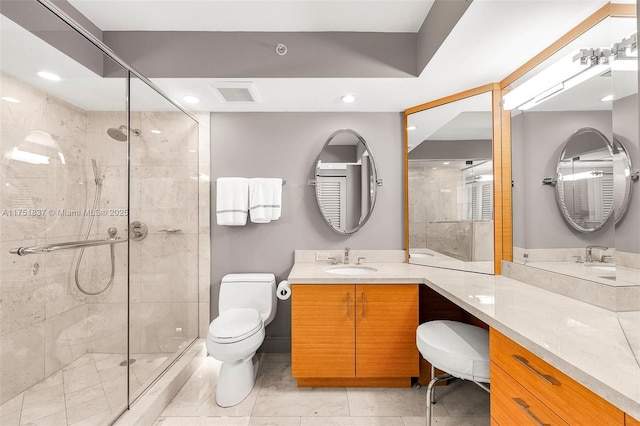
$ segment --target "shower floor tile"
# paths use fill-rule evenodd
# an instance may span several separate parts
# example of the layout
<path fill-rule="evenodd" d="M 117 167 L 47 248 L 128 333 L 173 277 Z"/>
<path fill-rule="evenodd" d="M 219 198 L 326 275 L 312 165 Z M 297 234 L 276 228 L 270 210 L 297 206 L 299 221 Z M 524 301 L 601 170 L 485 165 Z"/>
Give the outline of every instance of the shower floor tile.
<path fill-rule="evenodd" d="M 208 356 L 155 422 L 154 426 L 179 426 L 186 425 L 201 426 L 218 425 L 231 426 L 235 425 L 252 426 L 264 425 L 293 426 L 413 426 L 424 425 L 426 406 L 426 388 L 387 389 L 373 388 L 298 388 L 291 374 L 290 354 L 261 354 L 261 364 L 255 386 L 250 395 L 236 407 L 220 408 L 215 404 L 215 392 L 220 363 Z M 465 381 L 455 381 L 449 385 L 436 387 L 437 402 L 434 408 L 433 425 L 484 426 L 490 425 L 489 395 L 473 383 Z"/>
<path fill-rule="evenodd" d="M 108 425 L 115 415 L 126 407 L 127 397 L 126 386 L 127 370 L 123 354 L 88 353 L 0 406 L 0 425 L 5 426 L 38 425 L 72 426 L 91 426 Z M 158 370 L 171 354 L 132 354 L 131 372 L 130 376 L 131 394 L 142 387 Z"/>

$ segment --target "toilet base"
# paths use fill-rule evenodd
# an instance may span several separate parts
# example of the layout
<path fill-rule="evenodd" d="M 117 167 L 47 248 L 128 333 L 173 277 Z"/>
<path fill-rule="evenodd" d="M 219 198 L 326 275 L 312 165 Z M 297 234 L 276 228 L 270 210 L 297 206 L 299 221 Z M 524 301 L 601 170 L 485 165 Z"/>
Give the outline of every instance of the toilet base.
<path fill-rule="evenodd" d="M 220 369 L 216 390 L 216 402 L 219 407 L 230 407 L 238 404 L 248 396 L 254 385 L 258 370 L 259 364 L 258 355 L 237 362 L 223 362 Z"/>

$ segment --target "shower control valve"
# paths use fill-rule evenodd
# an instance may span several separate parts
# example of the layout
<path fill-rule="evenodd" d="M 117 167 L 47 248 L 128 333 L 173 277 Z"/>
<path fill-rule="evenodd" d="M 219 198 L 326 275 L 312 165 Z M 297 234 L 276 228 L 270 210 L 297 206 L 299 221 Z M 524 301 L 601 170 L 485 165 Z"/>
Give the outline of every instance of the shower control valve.
<path fill-rule="evenodd" d="M 135 241 L 139 241 L 144 239 L 147 236 L 148 232 L 147 226 L 142 222 L 138 221 L 135 221 L 130 224 L 130 229 L 129 234 L 131 239 Z"/>

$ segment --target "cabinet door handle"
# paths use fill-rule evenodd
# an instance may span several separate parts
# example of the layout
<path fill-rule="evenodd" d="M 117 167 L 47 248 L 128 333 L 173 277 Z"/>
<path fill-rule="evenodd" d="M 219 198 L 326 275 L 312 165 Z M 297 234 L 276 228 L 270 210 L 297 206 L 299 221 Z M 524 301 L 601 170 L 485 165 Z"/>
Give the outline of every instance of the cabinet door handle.
<path fill-rule="evenodd" d="M 535 425 L 542 426 L 551 426 L 551 425 L 541 422 L 531 411 L 529 405 L 526 404 L 522 399 L 518 398 L 512 398 L 513 401 L 537 424 Z"/>
<path fill-rule="evenodd" d="M 347 292 L 346 297 L 346 314 L 347 318 L 350 317 L 350 294 L 351 293 Z"/>
<path fill-rule="evenodd" d="M 512 354 L 512 358 L 513 358 L 524 366 L 529 370 L 545 381 L 547 383 L 551 385 L 559 385 L 560 383 L 553 377 L 549 375 L 546 375 L 540 372 L 530 365 L 527 359 L 519 355 Z"/>
<path fill-rule="evenodd" d="M 362 318 L 366 317 L 365 316 L 365 297 L 364 293 L 365 292 L 361 293 L 361 297 L 362 313 Z"/>

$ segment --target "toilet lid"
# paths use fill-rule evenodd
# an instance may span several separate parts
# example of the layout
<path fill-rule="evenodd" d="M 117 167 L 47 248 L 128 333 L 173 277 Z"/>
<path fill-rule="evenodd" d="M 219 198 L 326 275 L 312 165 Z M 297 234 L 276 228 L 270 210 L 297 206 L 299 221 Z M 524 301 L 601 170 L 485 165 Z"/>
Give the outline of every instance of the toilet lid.
<path fill-rule="evenodd" d="M 258 311 L 252 308 L 238 308 L 225 311 L 212 322 L 209 328 L 209 336 L 211 340 L 220 343 L 233 343 L 244 339 L 254 334 L 262 328 L 262 320 Z"/>

